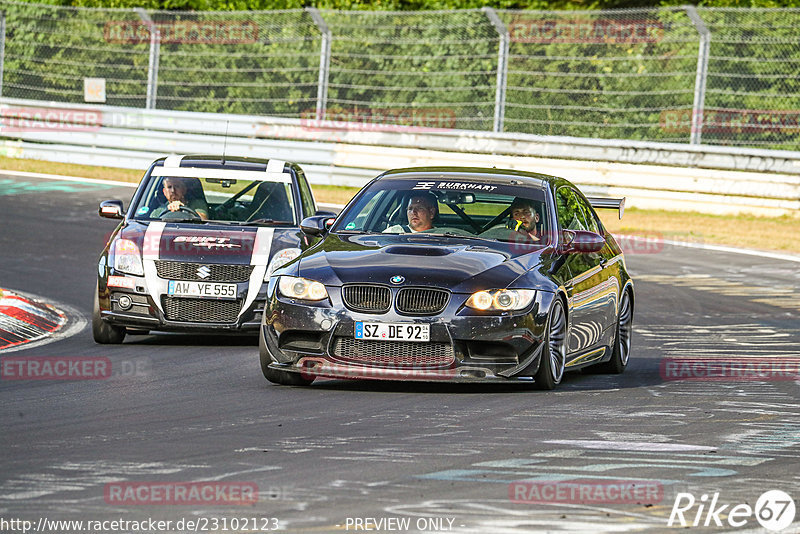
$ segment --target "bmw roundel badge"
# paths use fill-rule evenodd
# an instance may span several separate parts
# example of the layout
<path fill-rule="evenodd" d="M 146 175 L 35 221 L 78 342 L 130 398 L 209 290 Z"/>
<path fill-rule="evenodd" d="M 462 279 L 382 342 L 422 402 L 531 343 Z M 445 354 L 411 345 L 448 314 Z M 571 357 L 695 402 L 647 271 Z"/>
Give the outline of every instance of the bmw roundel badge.
<path fill-rule="evenodd" d="M 405 280 L 404 276 L 396 275 L 390 278 L 391 283 L 396 284 L 400 284 L 404 282 Z"/>

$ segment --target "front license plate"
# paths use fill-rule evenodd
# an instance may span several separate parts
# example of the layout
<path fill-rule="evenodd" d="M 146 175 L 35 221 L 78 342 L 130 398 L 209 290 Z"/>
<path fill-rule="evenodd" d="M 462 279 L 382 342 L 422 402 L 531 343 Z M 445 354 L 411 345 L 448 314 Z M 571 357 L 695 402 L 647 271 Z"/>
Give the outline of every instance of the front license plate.
<path fill-rule="evenodd" d="M 167 294 L 171 296 L 184 297 L 216 298 L 223 299 L 236 299 L 237 295 L 237 284 L 179 281 L 169 281 Z"/>
<path fill-rule="evenodd" d="M 355 323 L 355 339 L 397 341 L 426 342 L 430 341 L 429 328 L 429 324 L 389 323 L 369 323 L 360 321 Z"/>

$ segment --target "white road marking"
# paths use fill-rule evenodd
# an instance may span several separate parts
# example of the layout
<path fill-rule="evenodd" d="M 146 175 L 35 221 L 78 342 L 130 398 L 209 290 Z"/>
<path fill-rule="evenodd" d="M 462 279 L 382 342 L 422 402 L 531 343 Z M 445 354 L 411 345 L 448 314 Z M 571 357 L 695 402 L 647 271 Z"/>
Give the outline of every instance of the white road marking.
<path fill-rule="evenodd" d="M 713 451 L 717 448 L 706 446 L 674 443 L 654 442 L 622 441 L 586 440 L 545 440 L 544 443 L 567 445 L 591 449 L 615 450 L 636 451 L 667 451 L 671 452 L 682 451 Z"/>

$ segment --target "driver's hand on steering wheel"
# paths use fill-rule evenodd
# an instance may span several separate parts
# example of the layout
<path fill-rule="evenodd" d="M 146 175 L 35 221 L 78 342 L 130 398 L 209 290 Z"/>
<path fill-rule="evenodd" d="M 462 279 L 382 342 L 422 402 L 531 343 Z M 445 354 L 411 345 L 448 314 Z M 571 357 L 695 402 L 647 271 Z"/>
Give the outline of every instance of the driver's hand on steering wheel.
<path fill-rule="evenodd" d="M 173 212 L 177 211 L 181 208 L 180 207 L 184 205 L 182 201 L 178 200 L 173 201 L 169 202 L 167 206 L 168 210 Z"/>

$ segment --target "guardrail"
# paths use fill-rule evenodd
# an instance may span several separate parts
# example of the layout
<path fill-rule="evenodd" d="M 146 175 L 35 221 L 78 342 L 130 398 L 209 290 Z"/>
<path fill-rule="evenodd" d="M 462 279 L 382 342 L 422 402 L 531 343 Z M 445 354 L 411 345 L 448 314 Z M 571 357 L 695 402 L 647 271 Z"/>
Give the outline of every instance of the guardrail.
<path fill-rule="evenodd" d="M 628 196 L 628 205 L 646 208 L 687 209 L 715 213 L 745 212 L 774 215 L 797 212 L 800 208 L 800 152 L 556 137 L 325 121 L 234 115 L 54 103 L 2 98 L 0 104 L 2 118 L 0 154 L 13 157 L 138 169 L 143 169 L 155 158 L 166 153 L 221 153 L 225 146 L 227 154 L 257 157 L 277 157 L 302 163 L 311 183 L 360 186 L 378 173 L 389 168 L 423 165 L 460 165 L 513 168 L 563 176 L 577 183 L 590 195 Z"/>
<path fill-rule="evenodd" d="M 224 11 L 188 11 L 58 6 L 11 0 L 0 0 L 0 94 L 6 97 L 159 109 L 361 121 L 501 132 L 797 150 L 800 89 L 793 81 L 800 54 L 794 29 L 800 25 L 800 10 L 793 8 L 712 8 L 692 5 L 626 9 L 549 11 L 482 8 L 412 11 L 303 9 Z"/>

